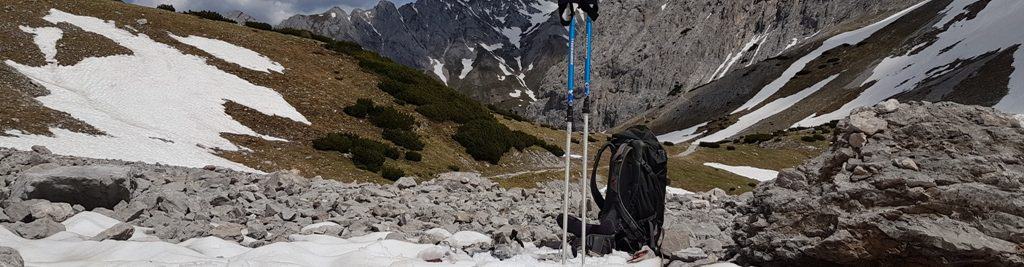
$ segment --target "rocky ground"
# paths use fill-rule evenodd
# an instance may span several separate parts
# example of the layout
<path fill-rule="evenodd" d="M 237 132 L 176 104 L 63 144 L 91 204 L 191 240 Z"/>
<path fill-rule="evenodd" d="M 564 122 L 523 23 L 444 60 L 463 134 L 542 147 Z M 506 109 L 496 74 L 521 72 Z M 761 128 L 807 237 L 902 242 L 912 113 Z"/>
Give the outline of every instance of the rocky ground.
<path fill-rule="evenodd" d="M 689 266 L 724 261 L 764 266 L 817 265 L 860 266 L 864 265 L 933 266 L 957 265 L 1024 266 L 1024 122 L 989 108 L 946 103 L 934 104 L 919 102 L 904 104 L 893 101 L 858 110 L 839 123 L 831 149 L 797 168 L 782 171 L 778 179 L 760 184 L 753 193 L 730 197 L 722 190 L 668 197 L 664 246 L 673 266 Z M 318 234 L 348 238 L 375 232 L 390 232 L 386 238 L 418 243 L 443 245 L 465 256 L 484 252 L 500 259 L 519 255 L 524 249 L 520 241 L 553 248 L 559 245 L 557 221 L 562 191 L 558 181 L 539 185 L 533 189 L 505 188 L 475 173 L 447 173 L 421 183 L 410 177 L 388 185 L 345 183 L 317 178 L 308 179 L 290 172 L 251 174 L 209 167 L 197 169 L 51 155 L 43 146 L 27 152 L 0 149 L 0 225 L 27 239 L 47 238 L 66 230 L 60 222 L 84 211 L 99 213 L 124 222 L 86 239 L 97 240 L 135 240 L 138 230 L 152 238 L 174 243 L 197 237 L 214 236 L 253 248 L 293 239 L 296 234 Z M 470 230 L 491 238 L 486 242 L 452 243 L 451 234 Z M 0 261 L 19 263 L 18 253 L 0 248 Z M 556 254 L 545 254 L 541 259 L 553 260 Z"/>
<path fill-rule="evenodd" d="M 875 107 L 857 109 L 848 119 L 840 122 L 835 144 L 829 151 L 797 168 L 783 171 L 776 180 L 761 184 L 737 221 L 735 235 L 743 260 L 763 266 L 819 265 L 832 266 L 958 266 L 967 265 L 990 266 L 1024 266 L 1024 131 L 1019 120 L 989 108 L 948 103 L 931 104 L 919 102 L 903 104 L 890 100 Z"/>
<path fill-rule="evenodd" d="M 308 179 L 290 172 L 280 172 L 263 175 L 238 172 L 211 167 L 198 169 L 52 155 L 42 146 L 31 152 L 0 150 L 0 194 L 3 198 L 0 225 L 25 238 L 34 239 L 44 238 L 66 230 L 60 222 L 82 211 L 93 211 L 127 223 L 109 229 L 91 240 L 129 239 L 137 228 L 161 240 L 175 243 L 197 237 L 214 236 L 252 247 L 288 240 L 292 234 L 320 234 L 348 238 L 375 232 L 391 232 L 390 238 L 425 244 L 438 244 L 457 231 L 475 231 L 492 237 L 492 243 L 456 247 L 469 254 L 488 252 L 499 258 L 507 258 L 517 254 L 522 248 L 518 241 L 532 242 L 540 246 L 558 247 L 560 236 L 555 217 L 561 212 L 561 186 L 556 182 L 541 185 L 534 189 L 504 188 L 474 173 L 447 173 L 421 184 L 411 177 L 402 179 L 390 185 L 345 183 L 317 178 Z M 731 197 L 720 189 L 705 193 L 669 196 L 665 246 L 681 266 L 726 260 L 735 255 L 731 227 L 735 212 L 749 196 Z"/>

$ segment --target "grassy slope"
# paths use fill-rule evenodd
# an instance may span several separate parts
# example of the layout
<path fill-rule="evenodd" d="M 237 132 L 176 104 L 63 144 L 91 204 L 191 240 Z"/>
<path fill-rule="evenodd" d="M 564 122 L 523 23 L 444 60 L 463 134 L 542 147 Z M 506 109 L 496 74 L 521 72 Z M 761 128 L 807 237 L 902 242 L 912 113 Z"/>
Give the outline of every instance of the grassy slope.
<path fill-rule="evenodd" d="M 402 168 L 410 175 L 428 178 L 437 173 L 449 171 L 451 165 L 463 170 L 497 170 L 503 172 L 518 172 L 548 168 L 530 163 L 538 153 L 508 153 L 497 167 L 473 160 L 452 138 L 458 124 L 432 122 L 414 111 L 415 106 L 394 104 L 395 98 L 377 89 L 378 77 L 364 71 L 353 58 L 325 49 L 320 42 L 273 32 L 253 29 L 229 23 L 201 19 L 193 16 L 111 1 L 17 1 L 12 9 L 0 10 L 0 14 L 5 18 L 4 32 L 11 32 L 0 45 L 0 59 L 11 59 L 33 65 L 42 65 L 42 56 L 31 44 L 31 35 L 19 33 L 18 25 L 44 26 L 50 24 L 40 19 L 52 8 L 75 14 L 115 21 L 119 27 L 131 26 L 155 40 L 187 53 L 207 58 L 209 64 L 261 86 L 274 89 L 314 124 L 307 126 L 283 118 L 265 115 L 234 103 L 224 104 L 229 115 L 259 133 L 284 138 L 292 142 L 274 142 L 248 136 L 224 135 L 228 139 L 252 151 L 220 151 L 221 156 L 263 171 L 300 170 L 302 174 L 349 181 L 386 182 L 376 174 L 357 169 L 349 160 L 339 153 L 317 151 L 311 148 L 310 141 L 332 132 L 351 132 L 367 138 L 383 141 L 381 130 L 367 121 L 348 116 L 341 111 L 346 106 L 354 104 L 357 98 L 368 98 L 379 104 L 394 105 L 401 111 L 414 116 L 420 125 L 415 131 L 424 138 L 423 162 L 391 161 L 387 164 Z M 221 40 L 253 50 L 282 64 L 287 69 L 283 74 L 255 72 L 221 60 L 202 51 L 171 39 L 168 32 L 180 36 L 196 35 Z M 524 123 L 515 123 L 502 119 L 503 124 L 542 138 L 558 135 L 559 131 Z M 102 37 L 82 35 L 79 41 L 98 46 L 111 46 Z M 81 57 L 104 56 L 110 53 L 86 52 Z M 143 18 L 149 22 L 139 26 L 136 21 Z M 66 53 L 63 47 L 57 55 Z M 20 125 L 27 129 L 34 125 Z"/>
<path fill-rule="evenodd" d="M 701 192 L 716 188 L 722 188 L 732 194 L 738 194 L 750 191 L 757 181 L 722 170 L 702 165 L 708 162 L 712 162 L 735 166 L 748 166 L 779 171 L 783 169 L 796 166 L 808 159 L 817 156 L 828 146 L 829 142 L 823 141 L 811 143 L 800 141 L 799 138 L 808 134 L 795 134 L 787 136 L 780 142 L 771 141 L 771 145 L 743 144 L 723 144 L 721 148 L 699 148 L 692 154 L 680 157 L 678 155 L 686 150 L 687 144 L 668 147 L 669 155 L 677 155 L 670 158 L 669 163 L 669 177 L 673 186 L 696 192 Z M 734 146 L 736 150 L 727 150 L 726 146 Z"/>

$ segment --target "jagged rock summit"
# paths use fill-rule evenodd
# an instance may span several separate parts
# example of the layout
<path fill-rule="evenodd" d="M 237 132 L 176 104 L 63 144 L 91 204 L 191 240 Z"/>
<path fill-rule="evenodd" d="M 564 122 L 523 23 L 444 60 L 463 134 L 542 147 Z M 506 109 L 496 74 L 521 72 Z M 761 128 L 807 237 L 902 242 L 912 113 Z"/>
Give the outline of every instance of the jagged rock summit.
<path fill-rule="evenodd" d="M 783 171 L 776 180 L 765 183 L 756 189 L 744 216 L 738 219 L 734 238 L 740 246 L 741 256 L 749 263 L 761 266 L 821 265 L 832 266 L 906 266 L 936 266 L 959 265 L 1024 266 L 1024 175 L 1024 129 L 1014 117 L 989 108 L 948 103 L 933 104 L 921 102 L 902 104 L 891 100 L 877 106 L 857 109 L 848 119 L 842 120 L 833 146 L 829 151 L 797 168 Z"/>

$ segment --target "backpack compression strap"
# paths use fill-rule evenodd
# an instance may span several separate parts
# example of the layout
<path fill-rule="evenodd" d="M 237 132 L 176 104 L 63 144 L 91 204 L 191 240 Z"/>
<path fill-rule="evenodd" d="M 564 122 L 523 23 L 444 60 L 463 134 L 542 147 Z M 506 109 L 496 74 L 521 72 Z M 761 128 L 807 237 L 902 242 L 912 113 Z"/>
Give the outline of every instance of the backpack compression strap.
<path fill-rule="evenodd" d="M 601 211 L 605 209 L 605 205 L 604 204 L 605 200 L 597 186 L 597 173 L 601 158 L 606 149 L 613 147 L 612 143 L 608 143 L 601 147 L 598 151 L 595 158 L 591 173 L 590 180 L 590 188 L 595 202 Z M 612 185 L 608 185 L 609 187 Z"/>

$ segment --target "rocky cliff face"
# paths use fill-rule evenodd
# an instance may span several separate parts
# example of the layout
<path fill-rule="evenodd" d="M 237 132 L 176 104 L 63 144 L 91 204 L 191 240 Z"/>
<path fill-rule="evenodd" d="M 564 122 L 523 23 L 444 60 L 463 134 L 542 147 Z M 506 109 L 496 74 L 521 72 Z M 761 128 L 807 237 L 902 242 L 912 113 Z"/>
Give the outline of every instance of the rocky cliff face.
<path fill-rule="evenodd" d="M 922 2 L 890 16 L 886 15 L 862 24 L 852 24 L 821 33 L 804 45 L 799 45 L 775 57 L 744 67 L 706 85 L 682 93 L 663 106 L 659 106 L 626 124 L 647 124 L 660 134 L 678 131 L 711 142 L 753 133 L 767 133 L 796 126 L 815 126 L 845 117 L 855 108 L 873 105 L 890 98 L 902 100 L 950 101 L 959 103 L 995 107 L 1005 112 L 1024 113 L 1024 82 L 1022 69 L 1014 66 L 1024 57 L 1024 50 L 1019 49 L 1024 42 L 1024 34 L 1012 26 L 1024 23 L 1024 5 L 1016 1 L 960 0 L 939 0 Z M 677 143 L 688 140 L 669 140 Z"/>
<path fill-rule="evenodd" d="M 776 55 L 838 25 L 862 23 L 909 6 L 914 0 L 882 1 L 760 1 L 754 4 L 705 0 L 662 1 L 618 0 L 602 2 L 602 16 L 595 29 L 594 54 L 595 128 L 602 129 L 617 125 L 634 116 L 668 101 L 670 91 L 684 91 L 723 77 L 729 72 Z M 450 85 L 486 103 L 494 103 L 548 124 L 559 124 L 564 118 L 565 100 L 566 31 L 551 14 L 555 7 L 552 1 L 540 0 L 508 2 L 496 1 L 422 0 L 399 7 L 385 0 L 373 9 L 348 12 L 336 8 L 322 14 L 294 16 L 278 26 L 306 29 L 339 39 L 353 41 L 402 63 L 434 73 Z M 578 43 L 578 60 L 582 61 L 584 45 L 581 25 Z"/>
<path fill-rule="evenodd" d="M 741 248 L 741 256 L 755 266 L 823 265 L 828 266 L 947 266 L 951 265 L 1024 266 L 1024 185 L 1024 128 L 1013 117 L 988 108 L 947 103 L 931 104 L 916 102 L 906 104 L 890 101 L 877 106 L 858 109 L 847 119 L 840 121 L 834 145 L 829 151 L 797 168 L 783 171 L 776 180 L 761 184 L 737 224 L 734 237 Z"/>

